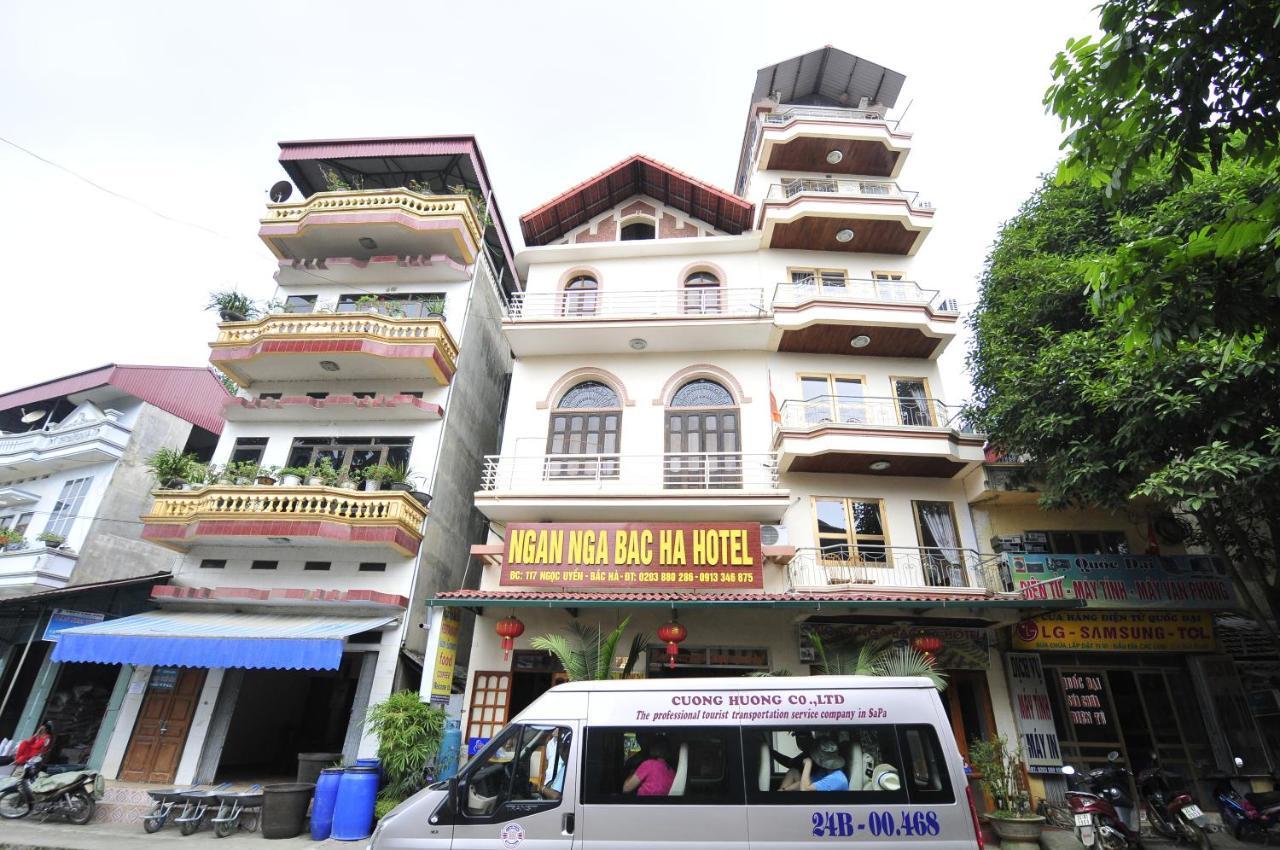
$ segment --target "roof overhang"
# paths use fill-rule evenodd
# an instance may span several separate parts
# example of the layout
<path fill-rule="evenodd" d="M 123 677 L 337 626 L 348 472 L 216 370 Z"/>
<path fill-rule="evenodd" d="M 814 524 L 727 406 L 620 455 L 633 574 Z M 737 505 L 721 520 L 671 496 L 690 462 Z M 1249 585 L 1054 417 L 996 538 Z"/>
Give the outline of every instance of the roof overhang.
<path fill-rule="evenodd" d="M 952 597 L 926 592 L 906 594 L 766 593 L 716 593 L 569 591 L 498 591 L 464 590 L 438 594 L 428 604 L 445 606 L 482 607 L 486 605 L 534 608 L 587 608 L 600 607 L 623 608 L 697 608 L 701 607 L 768 608 L 794 608 L 814 610 L 883 609 L 1008 609 L 1041 613 L 1051 610 L 1083 608 L 1082 600 L 1034 600 L 1022 598 L 956 596 Z"/>
<path fill-rule="evenodd" d="M 864 96 L 871 103 L 891 107 L 895 105 L 905 79 L 905 75 L 829 45 L 811 52 L 759 69 L 753 91 L 752 103 L 770 99 L 777 103 L 857 107 Z"/>

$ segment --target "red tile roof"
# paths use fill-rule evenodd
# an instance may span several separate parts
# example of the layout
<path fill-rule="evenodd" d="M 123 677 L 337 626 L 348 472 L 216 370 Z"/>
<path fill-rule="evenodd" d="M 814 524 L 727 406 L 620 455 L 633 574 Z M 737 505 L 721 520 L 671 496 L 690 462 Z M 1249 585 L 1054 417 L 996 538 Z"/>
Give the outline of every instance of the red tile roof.
<path fill-rule="evenodd" d="M 521 217 L 521 230 L 528 246 L 546 245 L 597 215 L 637 194 L 647 195 L 705 222 L 726 233 L 737 235 L 751 227 L 755 205 L 651 158 L 636 154 L 573 187 L 555 198 Z"/>
<path fill-rule="evenodd" d="M 791 593 L 641 591 L 516 591 L 494 590 L 462 590 L 439 593 L 435 598 L 439 600 L 494 601 L 513 601 L 517 600 L 559 602 L 588 601 L 647 602 L 755 602 L 805 601 L 858 602 L 873 601 L 896 602 L 984 602 L 990 597 L 967 593 L 951 593 L 941 590 L 861 592 Z"/>

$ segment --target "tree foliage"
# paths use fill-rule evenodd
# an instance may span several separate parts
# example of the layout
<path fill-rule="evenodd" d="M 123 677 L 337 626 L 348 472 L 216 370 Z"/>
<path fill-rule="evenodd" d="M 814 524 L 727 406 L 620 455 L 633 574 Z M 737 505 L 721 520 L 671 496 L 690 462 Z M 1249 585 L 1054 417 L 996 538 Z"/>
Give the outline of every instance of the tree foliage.
<path fill-rule="evenodd" d="M 533 648 L 549 652 L 558 660 L 571 681 L 612 679 L 613 658 L 618 644 L 631 619 L 627 617 L 612 631 L 606 635 L 601 626 L 588 627 L 576 620 L 570 622 L 570 635 L 546 635 L 533 638 L 530 643 Z M 621 675 L 626 679 L 642 655 L 649 641 L 649 636 L 641 631 L 633 635 L 628 654 Z"/>
<path fill-rule="evenodd" d="M 379 796 L 385 800 L 398 802 L 418 791 L 426 783 L 427 769 L 439 750 L 444 731 L 445 711 L 422 700 L 416 691 L 406 690 L 393 693 L 384 701 L 373 706 L 367 713 L 366 725 L 379 739 L 378 755 L 387 781 Z"/>
<path fill-rule="evenodd" d="M 813 643 L 821 672 L 826 675 L 842 675 L 916 677 L 926 678 L 939 692 L 947 688 L 947 674 L 937 669 L 935 663 L 927 656 L 913 648 L 892 646 L 887 640 L 868 640 L 859 645 L 857 652 L 851 655 L 828 654 L 825 645 L 817 634 L 810 632 L 807 637 Z"/>
<path fill-rule="evenodd" d="M 1273 611 L 1277 605 L 1275 545 L 1280 539 L 1280 403 L 1276 394 L 1280 357 L 1266 330 L 1235 335 L 1206 322 L 1195 334 L 1171 338 L 1156 356 L 1128 346 L 1128 316 L 1092 307 L 1086 283 L 1091 272 L 1126 251 L 1138 237 L 1155 233 L 1184 241 L 1240 196 L 1253 196 L 1273 180 L 1268 169 L 1231 160 L 1181 187 L 1160 167 L 1131 182 L 1124 195 L 1108 197 L 1105 189 L 1086 182 L 1060 183 L 1049 179 L 1002 230 L 983 270 L 979 305 L 970 321 L 976 337 L 969 358 L 976 394 L 970 415 L 1001 450 L 1030 456 L 1033 475 L 1042 482 L 1041 504 L 1048 509 L 1092 506 L 1133 511 L 1135 498 L 1148 503 L 1143 512 L 1191 512 L 1206 543 L 1264 587 Z M 1258 272 L 1258 261 L 1205 253 L 1186 259 L 1188 280 L 1241 281 Z"/>

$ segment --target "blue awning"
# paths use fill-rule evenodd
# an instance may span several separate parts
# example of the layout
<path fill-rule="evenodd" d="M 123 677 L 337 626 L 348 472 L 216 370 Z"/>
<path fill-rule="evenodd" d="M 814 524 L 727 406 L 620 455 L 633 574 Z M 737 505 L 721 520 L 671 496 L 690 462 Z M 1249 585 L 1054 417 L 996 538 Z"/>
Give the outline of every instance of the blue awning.
<path fill-rule="evenodd" d="M 152 612 L 59 631 L 53 661 L 212 668 L 338 669 L 347 636 L 378 629 L 394 621 L 396 617 L 344 617 L 198 612 Z"/>

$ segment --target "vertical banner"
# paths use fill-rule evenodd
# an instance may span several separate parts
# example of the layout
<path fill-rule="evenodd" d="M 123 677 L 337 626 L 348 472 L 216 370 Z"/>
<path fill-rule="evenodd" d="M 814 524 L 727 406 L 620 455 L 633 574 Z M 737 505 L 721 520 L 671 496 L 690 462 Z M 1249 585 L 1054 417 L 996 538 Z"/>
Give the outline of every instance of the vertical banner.
<path fill-rule="evenodd" d="M 444 705 L 449 701 L 456 661 L 461 611 L 454 607 L 429 608 L 430 629 L 424 655 L 424 668 L 420 696 L 437 705 Z"/>
<path fill-rule="evenodd" d="M 1006 653 L 1005 658 L 1014 713 L 1027 768 L 1030 773 L 1059 773 L 1062 765 L 1059 742 L 1041 662 L 1038 655 L 1031 653 Z"/>

